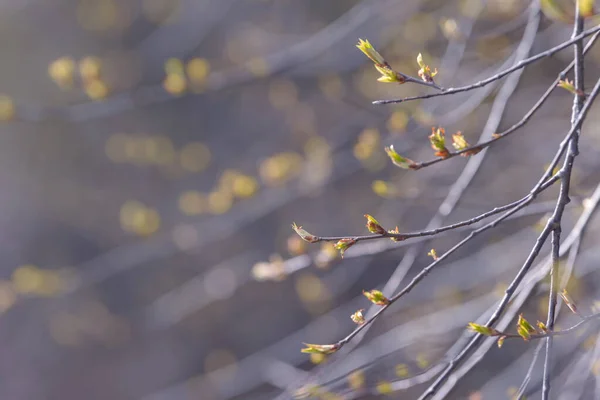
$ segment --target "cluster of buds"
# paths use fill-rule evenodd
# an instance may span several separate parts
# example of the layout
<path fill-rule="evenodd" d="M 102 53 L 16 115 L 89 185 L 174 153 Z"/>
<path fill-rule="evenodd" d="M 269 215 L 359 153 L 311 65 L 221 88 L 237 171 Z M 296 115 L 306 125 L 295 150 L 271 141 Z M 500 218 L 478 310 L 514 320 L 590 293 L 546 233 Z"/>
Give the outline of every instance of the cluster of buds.
<path fill-rule="evenodd" d="M 537 334 L 538 332 L 535 327 L 531 324 L 524 318 L 522 314 L 520 314 L 517 323 L 517 333 L 526 341 L 530 340 L 531 334 Z M 538 321 L 538 326 L 543 326 L 545 330 L 545 325 Z M 542 331 L 541 333 L 546 333 Z"/>
<path fill-rule="evenodd" d="M 439 126 L 438 128 L 432 127 L 432 133 L 429 137 L 430 143 L 432 148 L 435 152 L 435 156 L 446 158 L 450 155 L 448 150 L 445 146 L 445 130 Z"/>
<path fill-rule="evenodd" d="M 381 75 L 378 79 L 378 81 L 386 83 L 397 83 L 401 84 L 405 82 L 405 78 L 400 74 L 393 70 L 387 62 L 376 49 L 372 46 L 368 40 L 359 39 L 359 43 L 355 46 L 360 50 L 373 62 L 376 69 Z"/>
<path fill-rule="evenodd" d="M 417 62 L 420 68 L 418 72 L 418 76 L 425 82 L 429 82 L 430 83 L 434 82 L 433 77 L 434 77 L 438 74 L 437 68 L 432 71 L 430 67 L 424 63 L 423 58 L 421 53 L 419 53 L 417 57 Z"/>

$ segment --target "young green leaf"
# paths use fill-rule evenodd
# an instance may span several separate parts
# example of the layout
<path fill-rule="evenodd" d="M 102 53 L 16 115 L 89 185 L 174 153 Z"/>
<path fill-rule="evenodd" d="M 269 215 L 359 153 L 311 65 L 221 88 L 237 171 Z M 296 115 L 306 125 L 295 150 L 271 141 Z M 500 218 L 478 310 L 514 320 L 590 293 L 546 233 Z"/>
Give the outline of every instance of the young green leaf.
<path fill-rule="evenodd" d="M 380 305 L 383 306 L 389 304 L 389 300 L 381 291 L 377 290 L 365 291 L 363 289 L 363 293 L 367 299 L 376 305 Z"/>

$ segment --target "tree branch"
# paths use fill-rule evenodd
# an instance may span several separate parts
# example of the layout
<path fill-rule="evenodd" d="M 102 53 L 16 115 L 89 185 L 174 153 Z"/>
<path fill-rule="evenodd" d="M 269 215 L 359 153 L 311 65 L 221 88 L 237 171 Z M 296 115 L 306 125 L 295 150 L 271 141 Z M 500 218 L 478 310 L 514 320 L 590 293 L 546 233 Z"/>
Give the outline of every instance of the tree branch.
<path fill-rule="evenodd" d="M 374 101 L 373 104 L 391 104 L 422 99 L 426 99 L 441 96 L 454 94 L 473 90 L 487 85 L 504 77 L 513 72 L 523 68 L 530 64 L 543 58 L 548 57 L 570 46 L 584 38 L 600 31 L 600 26 L 596 26 L 585 31 L 573 38 L 563 43 L 536 55 L 521 61 L 515 65 L 503 71 L 484 80 L 466 86 L 455 88 L 450 88 L 444 91 L 417 96 L 408 97 L 400 99 L 380 100 Z"/>

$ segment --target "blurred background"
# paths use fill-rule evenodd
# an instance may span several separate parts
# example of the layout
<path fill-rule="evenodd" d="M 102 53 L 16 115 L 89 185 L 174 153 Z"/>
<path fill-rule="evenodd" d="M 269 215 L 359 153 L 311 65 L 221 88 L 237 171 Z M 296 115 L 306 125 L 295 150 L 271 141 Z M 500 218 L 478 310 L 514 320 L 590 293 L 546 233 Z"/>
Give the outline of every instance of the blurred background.
<path fill-rule="evenodd" d="M 459 157 L 416 172 L 394 168 L 382 149 L 388 145 L 415 161 L 433 158 L 427 137 L 439 123 L 449 134 L 461 130 L 469 142 L 476 144 L 491 114 L 502 118 L 489 134 L 506 129 L 521 118 L 573 57 L 569 49 L 527 67 L 500 113 L 491 110 L 504 80 L 471 92 L 405 104 L 374 106 L 371 101 L 428 93 L 426 86 L 381 84 L 371 63 L 355 48 L 358 38 L 368 39 L 398 71 L 417 76 L 417 53 L 440 71 L 435 81 L 448 88 L 475 82 L 513 64 L 530 15 L 529 2 L 514 0 L 329 0 L 0 0 L 0 238 L 0 399 L 78 399 L 206 400 L 290 398 L 309 382 L 320 385 L 315 398 L 416 398 L 431 380 L 469 321 L 477 321 L 496 304 L 531 248 L 557 193 L 555 188 L 540 196 L 532 208 L 468 243 L 372 326 L 351 351 L 331 359 L 299 353 L 303 343 L 334 343 L 354 329 L 350 314 L 369 305 L 361 290 L 399 288 L 431 261 L 428 250 L 446 251 L 471 231 L 463 229 L 426 241 L 394 243 L 373 242 L 348 250 L 343 261 L 329 245 L 303 243 L 291 230 L 292 221 L 322 236 L 365 234 L 363 213 L 373 214 L 387 229 L 423 230 L 433 218 L 448 225 L 523 197 L 540 177 L 570 125 L 572 94 L 559 88 L 527 126 L 489 150 L 482 165 L 452 206 L 437 210 L 469 160 Z M 538 343 L 509 342 L 500 350 L 495 347 L 446 396 L 453 399 L 511 399 L 521 384 Z M 555 341 L 555 395 L 567 399 L 594 398 L 599 370 L 596 325 Z M 568 234 L 600 178 L 600 136 L 598 112 L 591 112 L 586 123 L 563 233 Z M 568 290 L 586 314 L 600 298 L 596 239 L 600 221 L 594 216 L 581 243 Z M 535 54 L 570 38 L 571 25 L 542 15 L 528 54 Z M 546 320 L 548 280 L 542 280 L 524 301 L 521 311 L 531 320 Z M 586 59 L 586 86 L 591 87 L 597 78 L 600 47 L 594 47 Z M 533 396 L 540 391 L 540 373 L 534 373 L 526 393 Z M 563 309 L 557 323 L 569 327 L 576 319 Z"/>

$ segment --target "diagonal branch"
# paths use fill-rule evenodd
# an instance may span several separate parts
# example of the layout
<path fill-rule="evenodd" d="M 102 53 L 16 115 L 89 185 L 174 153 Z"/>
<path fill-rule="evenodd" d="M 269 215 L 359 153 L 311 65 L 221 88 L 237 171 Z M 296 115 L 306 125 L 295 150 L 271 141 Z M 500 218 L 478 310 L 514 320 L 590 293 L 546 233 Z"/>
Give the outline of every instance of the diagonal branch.
<path fill-rule="evenodd" d="M 529 58 L 523 60 L 511 67 L 499 73 L 481 81 L 469 85 L 456 88 L 450 88 L 444 91 L 417 96 L 408 97 L 400 99 L 382 100 L 373 101 L 373 104 L 390 104 L 429 98 L 465 92 L 483 87 L 508 75 L 513 72 L 523 68 L 530 64 L 546 57 L 548 57 L 568 47 L 586 37 L 594 34 L 600 31 L 600 26 L 596 26 L 587 30 L 567 41 L 554 47 Z"/>

